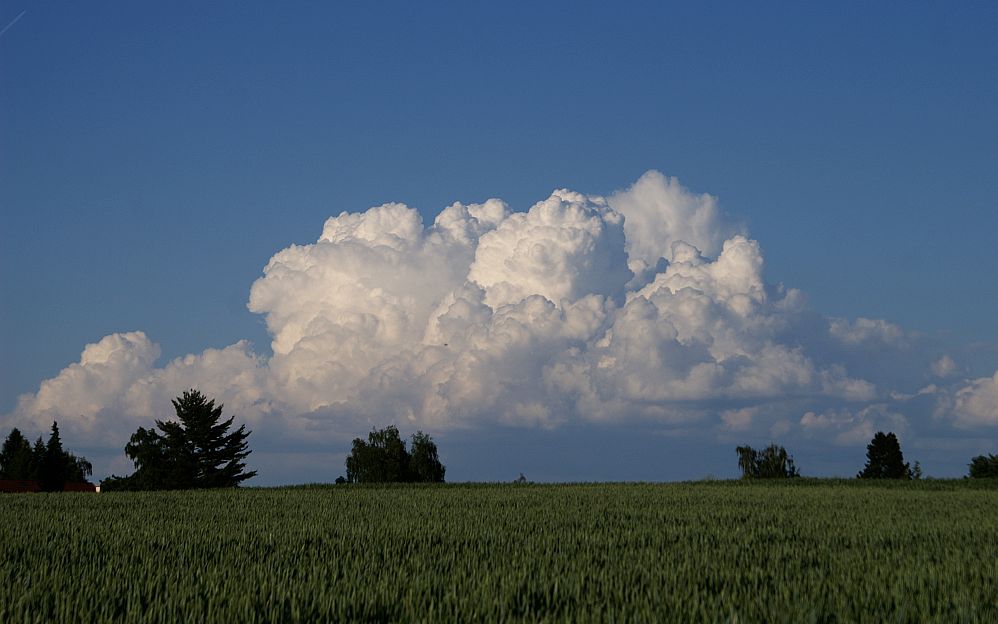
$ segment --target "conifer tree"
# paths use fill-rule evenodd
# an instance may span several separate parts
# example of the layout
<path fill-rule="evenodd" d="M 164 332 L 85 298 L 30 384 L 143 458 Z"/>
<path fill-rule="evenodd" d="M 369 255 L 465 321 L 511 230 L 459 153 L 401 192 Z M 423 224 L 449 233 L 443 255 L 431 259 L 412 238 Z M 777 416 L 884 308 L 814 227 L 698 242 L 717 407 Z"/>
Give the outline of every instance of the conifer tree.
<path fill-rule="evenodd" d="M 169 449 L 173 452 L 182 454 L 183 462 L 189 462 L 189 476 L 195 488 L 233 487 L 255 475 L 255 471 L 245 472 L 246 464 L 242 462 L 249 454 L 246 440 L 249 434 L 243 425 L 231 433 L 227 433 L 234 420 L 234 416 L 222 421 L 223 404 L 217 405 L 195 389 L 172 401 L 179 422 L 157 422 L 157 426 L 166 433 Z"/>
<path fill-rule="evenodd" d="M 41 463 L 39 474 L 40 487 L 44 491 L 51 492 L 62 491 L 66 481 L 66 474 L 68 466 L 67 455 L 63 449 L 59 429 L 57 423 L 53 422 L 50 436 L 45 448 Z"/>
<path fill-rule="evenodd" d="M 33 447 L 17 428 L 12 429 L 0 451 L 0 479 L 23 480 L 36 480 L 44 491 L 61 491 L 66 482 L 83 482 L 92 472 L 92 466 L 86 458 L 63 450 L 61 438 L 57 423 L 53 423 L 52 432 L 48 444 L 43 443 L 40 436 Z"/>
<path fill-rule="evenodd" d="M 860 478 L 889 479 L 912 479 L 912 473 L 909 464 L 905 463 L 898 439 L 894 433 L 877 432 L 874 436 L 867 448 L 867 462 L 863 470 L 856 476 Z"/>
<path fill-rule="evenodd" d="M 211 488 L 233 487 L 256 475 L 256 471 L 247 471 L 244 461 L 249 454 L 247 439 L 250 433 L 243 425 L 229 433 L 235 417 L 222 420 L 223 404 L 218 404 L 193 388 L 172 401 L 177 417 L 176 421 L 154 421 L 159 430 L 140 428 L 132 435 L 124 450 L 136 465 L 136 473 L 127 477 L 111 477 L 102 482 L 103 488 L 130 490 Z"/>
<path fill-rule="evenodd" d="M 6 439 L 0 451 L 0 479 L 24 480 L 33 478 L 33 459 L 31 445 L 19 430 L 15 426 Z"/>
<path fill-rule="evenodd" d="M 46 446 L 40 435 L 36 440 L 32 449 L 32 454 L 30 478 L 36 480 L 41 480 L 41 475 L 42 467 L 44 463 L 46 452 Z"/>

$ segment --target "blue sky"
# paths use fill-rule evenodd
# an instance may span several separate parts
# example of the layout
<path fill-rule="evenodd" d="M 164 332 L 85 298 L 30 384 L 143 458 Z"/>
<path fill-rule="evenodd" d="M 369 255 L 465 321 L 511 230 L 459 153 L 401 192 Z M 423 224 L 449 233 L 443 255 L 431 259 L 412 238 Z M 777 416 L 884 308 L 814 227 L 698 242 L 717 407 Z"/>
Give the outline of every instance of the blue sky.
<path fill-rule="evenodd" d="M 905 375 L 864 371 L 861 355 L 838 358 L 851 375 L 874 382 L 880 394 L 913 393 L 933 381 L 927 373 L 908 371 L 903 362 L 949 355 L 957 363 L 948 397 L 998 370 L 998 177 L 998 8 L 994 3 L 812 4 L 687 3 L 495 5 L 397 3 L 217 6 L 6 2 L 0 9 L 3 25 L 21 16 L 0 38 L 0 412 L 11 422 L 42 422 L 49 416 L 16 414 L 18 398 L 80 359 L 83 347 L 117 332 L 141 331 L 160 347 L 159 367 L 178 357 L 247 340 L 260 358 L 271 354 L 265 315 L 246 310 L 250 288 L 272 256 L 289 245 L 315 243 L 327 217 L 399 201 L 418 210 L 427 227 L 447 204 L 502 198 L 512 211 L 524 211 L 559 187 L 601 196 L 629 187 L 648 169 L 674 176 L 694 194 L 707 193 L 765 250 L 765 282 L 800 289 L 822 318 L 885 319 L 913 336 L 911 350 L 892 360 Z M 463 436 L 527 448 L 521 463 L 550 478 L 681 478 L 734 472 L 733 443 L 715 432 L 694 435 L 707 460 L 627 459 L 635 448 L 647 449 L 647 424 L 572 424 L 550 430 L 527 427 L 495 432 L 487 419 L 470 430 L 437 427 L 437 437 L 465 440 L 448 474 L 461 478 L 512 478 L 500 458 L 488 463 Z M 945 396 L 915 415 L 907 404 L 887 409 L 908 417 L 912 439 L 924 442 L 929 473 L 959 474 L 973 448 L 950 442 L 939 421 Z M 824 474 L 851 474 L 864 445 L 832 449 L 801 437 L 796 446 Z M 561 439 L 590 455 L 611 438 L 617 469 L 587 470 L 577 454 L 556 463 L 542 449 Z M 993 444 L 998 435 L 985 407 L 974 427 L 961 426 L 958 437 Z M 346 421 L 323 447 L 337 464 L 347 439 L 367 429 Z M 796 411 L 848 410 L 824 397 Z M 272 471 L 276 480 L 303 480 L 289 462 Z M 773 422 L 744 436 L 758 442 L 773 437 Z M 80 446 L 105 453 L 95 433 Z M 816 351 L 814 362 L 834 359 Z"/>

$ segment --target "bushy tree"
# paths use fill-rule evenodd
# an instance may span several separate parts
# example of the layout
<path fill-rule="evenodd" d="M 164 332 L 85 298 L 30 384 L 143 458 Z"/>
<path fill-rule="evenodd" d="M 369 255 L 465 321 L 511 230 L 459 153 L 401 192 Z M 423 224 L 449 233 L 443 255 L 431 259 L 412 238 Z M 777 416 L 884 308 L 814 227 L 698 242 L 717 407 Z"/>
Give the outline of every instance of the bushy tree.
<path fill-rule="evenodd" d="M 444 482 L 445 467 L 440 461 L 437 447 L 430 436 L 421 432 L 418 432 L 411 437 L 411 455 L 409 465 L 411 480 L 417 482 Z"/>
<path fill-rule="evenodd" d="M 799 472 L 792 457 L 784 447 L 773 444 L 761 450 L 756 450 L 748 446 L 740 446 L 735 449 L 739 458 L 738 462 L 744 478 L 790 478 L 799 476 Z"/>
<path fill-rule="evenodd" d="M 424 482 L 444 482 L 445 467 L 440 462 L 436 445 L 428 435 L 418 432 L 412 436 L 412 455 L 407 450 L 396 426 L 390 426 L 383 429 L 370 431 L 367 442 L 357 437 L 353 441 L 351 454 L 346 459 L 347 481 L 353 483 Z"/>
<path fill-rule="evenodd" d="M 176 445 L 172 453 L 167 450 L 168 440 L 154 430 L 141 427 L 131 436 L 125 447 L 125 453 L 134 463 L 136 470 L 132 475 L 125 477 L 112 476 L 102 481 L 102 491 L 127 490 L 186 489 L 191 488 L 191 480 L 187 455 L 182 445 Z"/>
<path fill-rule="evenodd" d="M 217 405 L 200 392 L 192 389 L 172 401 L 177 417 L 176 421 L 155 421 L 159 431 L 140 427 L 131 437 L 124 450 L 136 467 L 135 473 L 127 477 L 111 477 L 102 482 L 103 489 L 115 490 L 181 489 L 233 487 L 256 475 L 256 471 L 246 471 L 244 460 L 249 454 L 247 438 L 250 433 L 243 425 L 229 433 L 235 417 L 222 420 L 223 405 Z"/>
<path fill-rule="evenodd" d="M 77 483 L 87 481 L 87 478 L 92 475 L 92 464 L 83 456 L 78 457 L 71 452 L 64 452 L 64 459 L 63 464 L 65 477 L 64 482 L 69 483 L 75 482 Z"/>
<path fill-rule="evenodd" d="M 893 432 L 877 432 L 874 436 L 867 448 L 867 461 L 863 470 L 856 476 L 860 478 L 887 479 L 912 479 L 912 473 L 909 464 L 905 463 L 898 439 Z"/>
<path fill-rule="evenodd" d="M 982 455 L 974 457 L 969 465 L 969 476 L 972 478 L 998 478 L 998 455 L 990 454 L 986 456 Z"/>
<path fill-rule="evenodd" d="M 402 482 L 407 481 L 409 456 L 396 426 L 390 426 L 384 429 L 371 431 L 366 442 L 359 438 L 354 439 L 350 456 L 346 459 L 347 480 L 354 483 L 369 483 Z"/>
<path fill-rule="evenodd" d="M 738 464 L 744 478 L 752 478 L 756 476 L 757 456 L 757 451 L 748 445 L 736 447 L 736 452 L 738 456 Z"/>

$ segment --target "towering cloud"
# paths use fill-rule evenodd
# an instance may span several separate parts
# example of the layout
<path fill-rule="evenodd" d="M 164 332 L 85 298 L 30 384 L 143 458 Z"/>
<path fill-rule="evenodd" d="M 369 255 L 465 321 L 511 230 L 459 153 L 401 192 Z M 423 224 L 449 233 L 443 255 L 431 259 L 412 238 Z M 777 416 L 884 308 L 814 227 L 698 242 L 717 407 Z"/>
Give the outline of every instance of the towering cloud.
<path fill-rule="evenodd" d="M 292 246 L 275 253 L 250 291 L 248 309 L 263 316 L 272 339 L 272 357 L 257 356 L 245 342 L 184 357 L 157 368 L 158 347 L 141 332 L 113 334 L 84 349 L 81 359 L 21 399 L 8 421 L 45 426 L 54 418 L 76 435 L 119 447 L 135 425 L 171 415 L 169 399 L 189 387 L 199 387 L 257 426 L 289 435 L 307 432 L 357 433 L 386 419 L 407 420 L 432 430 L 479 426 L 486 422 L 551 429 L 570 421 L 617 422 L 640 420 L 734 431 L 798 431 L 804 436 L 832 435 L 843 444 L 867 436 L 875 426 L 908 427 L 908 419 L 885 401 L 903 402 L 912 396 L 855 375 L 837 355 L 908 348 L 906 332 L 883 320 L 827 319 L 808 309 L 801 292 L 766 283 L 761 245 L 721 213 L 713 196 L 691 194 L 674 179 L 649 171 L 631 187 L 605 198 L 558 190 L 523 213 L 512 213 L 501 200 L 450 205 L 427 228 L 416 211 L 398 203 L 328 218 L 316 243 Z M 995 425 L 997 376 L 939 392 L 949 418 L 960 427 Z M 951 360 L 933 368 L 941 378 L 956 370 Z"/>
<path fill-rule="evenodd" d="M 591 198 L 561 189 L 526 213 L 510 215 L 494 230 L 481 237 L 468 273 L 468 280 L 480 286 L 485 292 L 485 302 L 494 309 L 504 305 L 515 304 L 532 295 L 539 295 L 554 303 L 573 302 L 591 293 L 622 300 L 625 285 L 632 275 L 628 270 L 622 216 L 609 208 L 603 198 Z"/>
<path fill-rule="evenodd" d="M 654 270 L 660 258 L 671 261 L 674 244 L 680 241 L 694 247 L 708 256 L 717 255 L 724 241 L 736 234 L 745 234 L 743 228 L 730 221 L 718 208 L 716 198 L 708 194 L 694 195 L 683 187 L 676 178 L 669 178 L 656 171 L 648 171 L 628 189 L 614 193 L 608 200 L 609 205 L 625 218 L 626 248 L 631 269 L 637 276 L 643 276 Z"/>

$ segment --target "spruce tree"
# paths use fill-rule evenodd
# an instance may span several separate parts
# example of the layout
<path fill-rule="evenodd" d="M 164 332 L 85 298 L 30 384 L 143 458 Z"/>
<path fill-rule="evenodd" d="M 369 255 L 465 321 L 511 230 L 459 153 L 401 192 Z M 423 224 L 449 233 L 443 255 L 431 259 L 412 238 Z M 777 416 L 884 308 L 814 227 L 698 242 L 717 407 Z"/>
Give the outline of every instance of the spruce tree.
<path fill-rule="evenodd" d="M 46 445 L 41 464 L 39 476 L 40 486 L 43 491 L 52 492 L 62 491 L 66 482 L 67 458 L 62 446 L 60 434 L 57 423 L 53 422 L 50 437 Z"/>
<path fill-rule="evenodd" d="M 109 490 L 183 489 L 233 487 L 256 475 L 256 471 L 246 471 L 244 460 L 249 454 L 247 439 L 250 433 L 243 425 L 229 433 L 235 417 L 222 420 L 223 405 L 218 404 L 193 388 L 172 401 L 177 417 L 176 421 L 155 421 L 159 431 L 140 427 L 131 438 L 124 451 L 135 462 L 136 472 L 127 477 L 111 477 L 102 482 L 102 487 Z"/>
<path fill-rule="evenodd" d="M 36 440 L 32 449 L 31 465 L 31 469 L 29 473 L 29 478 L 35 480 L 41 480 L 41 475 L 46 453 L 46 446 L 40 435 Z"/>
<path fill-rule="evenodd" d="M 167 445 L 175 452 L 183 452 L 185 461 L 190 463 L 189 468 L 193 488 L 233 487 L 255 475 L 255 471 L 245 472 L 246 464 L 242 462 L 249 454 L 246 440 L 249 434 L 243 425 L 231 433 L 227 433 L 234 420 L 234 416 L 222 421 L 223 404 L 217 405 L 195 389 L 172 401 L 179 422 L 164 423 L 157 421 L 157 426 L 166 433 L 168 441 L 178 443 Z"/>
<path fill-rule="evenodd" d="M 0 454 L 0 479 L 24 480 L 33 478 L 33 461 L 31 445 L 17 428 L 13 428 L 3 444 Z"/>
<path fill-rule="evenodd" d="M 860 478 L 889 479 L 910 479 L 912 475 L 909 465 L 905 463 L 898 439 L 894 433 L 877 432 L 874 436 L 867 448 L 867 462 L 863 470 L 856 476 Z"/>

